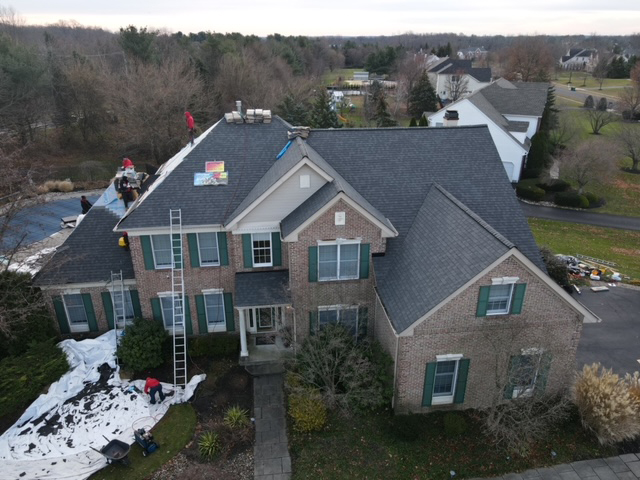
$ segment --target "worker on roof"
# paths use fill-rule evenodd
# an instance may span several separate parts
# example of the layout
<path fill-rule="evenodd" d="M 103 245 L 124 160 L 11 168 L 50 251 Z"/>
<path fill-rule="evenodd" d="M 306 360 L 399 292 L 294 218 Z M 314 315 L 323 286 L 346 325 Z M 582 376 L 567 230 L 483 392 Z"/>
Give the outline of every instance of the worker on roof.
<path fill-rule="evenodd" d="M 195 129 L 195 121 L 192 115 L 187 111 L 185 114 L 187 126 L 189 132 L 190 142 L 192 146 L 194 145 Z"/>
<path fill-rule="evenodd" d="M 122 158 L 123 163 L 122 165 L 124 169 L 129 168 L 134 168 L 134 164 L 133 163 L 128 157 L 124 156 Z"/>
<path fill-rule="evenodd" d="M 81 201 L 80 201 L 82 209 L 82 214 L 87 214 L 90 209 L 92 205 L 88 199 L 87 200 L 86 196 L 82 195 L 81 197 Z"/>

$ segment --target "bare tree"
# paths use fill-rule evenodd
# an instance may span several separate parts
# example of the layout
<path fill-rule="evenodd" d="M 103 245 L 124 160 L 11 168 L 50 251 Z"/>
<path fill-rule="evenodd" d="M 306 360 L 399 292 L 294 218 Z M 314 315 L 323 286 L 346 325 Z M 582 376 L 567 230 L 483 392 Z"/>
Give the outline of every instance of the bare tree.
<path fill-rule="evenodd" d="M 555 127 L 549 132 L 549 140 L 552 147 L 552 155 L 557 155 L 562 150 L 568 146 L 578 132 L 578 127 L 572 115 L 566 114 L 569 112 L 563 112 L 558 115 L 558 120 Z"/>
<path fill-rule="evenodd" d="M 454 75 L 448 75 L 445 83 L 445 87 L 447 91 L 449 99 L 452 101 L 455 101 L 464 96 L 467 92 L 469 81 L 463 70 L 458 70 Z"/>
<path fill-rule="evenodd" d="M 539 82 L 548 81 L 555 62 L 548 45 L 544 39 L 540 37 L 521 37 L 506 52 L 507 56 L 506 77 L 512 80 L 521 80 L 525 82 Z"/>
<path fill-rule="evenodd" d="M 602 86 L 606 78 L 609 71 L 610 67 L 611 56 L 603 53 L 600 57 L 596 65 L 593 70 L 592 75 L 595 80 L 599 82 L 599 90 L 602 90 Z"/>
<path fill-rule="evenodd" d="M 606 126 L 613 123 L 617 120 L 617 116 L 612 112 L 605 110 L 600 110 L 596 108 L 586 109 L 586 115 L 594 135 L 599 135 L 601 130 Z"/>
<path fill-rule="evenodd" d="M 619 96 L 618 109 L 625 119 L 634 120 L 637 114 L 640 114 L 640 81 L 635 81 L 632 85 L 623 89 Z"/>
<path fill-rule="evenodd" d="M 632 164 L 631 171 L 639 172 L 638 166 L 640 162 L 640 130 L 634 125 L 625 124 L 620 129 L 617 136 L 622 152 L 632 160 Z"/>
<path fill-rule="evenodd" d="M 576 148 L 565 150 L 560 158 L 560 171 L 561 177 L 570 180 L 578 185 L 578 193 L 582 194 L 586 186 L 593 183 L 605 181 L 611 176 L 615 169 L 615 164 L 616 156 L 612 151 L 612 145 L 608 142 L 598 139 L 591 139 L 580 143 Z"/>

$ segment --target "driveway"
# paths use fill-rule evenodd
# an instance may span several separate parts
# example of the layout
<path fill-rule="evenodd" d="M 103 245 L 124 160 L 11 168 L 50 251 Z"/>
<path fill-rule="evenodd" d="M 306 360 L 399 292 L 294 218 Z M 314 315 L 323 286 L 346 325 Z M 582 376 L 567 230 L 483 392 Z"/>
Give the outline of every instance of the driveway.
<path fill-rule="evenodd" d="M 631 373 L 640 369 L 640 290 L 621 287 L 610 287 L 609 291 L 595 293 L 587 288 L 582 288 L 582 295 L 573 296 L 603 320 L 599 323 L 584 324 L 582 334 L 577 353 L 577 366 L 580 370 L 584 364 L 590 364 L 597 362 L 619 374 Z"/>
<path fill-rule="evenodd" d="M 550 207 L 530 204 L 521 201 L 520 203 L 522 210 L 526 217 L 532 217 L 574 223 L 586 224 L 596 226 L 640 231 L 640 217 L 632 217 L 567 209 Z"/>

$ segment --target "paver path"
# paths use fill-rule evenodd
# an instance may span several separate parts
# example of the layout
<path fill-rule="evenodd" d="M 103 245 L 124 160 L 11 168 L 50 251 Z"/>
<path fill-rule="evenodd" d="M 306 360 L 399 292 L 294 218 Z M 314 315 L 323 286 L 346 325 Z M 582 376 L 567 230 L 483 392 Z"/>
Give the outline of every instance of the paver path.
<path fill-rule="evenodd" d="M 636 480 L 640 478 L 640 457 L 635 454 L 627 454 L 618 456 L 601 459 L 588 460 L 558 465 L 551 467 L 528 470 L 524 472 L 505 475 L 494 479 L 511 480 Z"/>
<path fill-rule="evenodd" d="M 287 480 L 291 478 L 291 460 L 288 449 L 283 388 L 284 378 L 282 374 L 258 376 L 254 380 L 254 410 L 256 437 L 254 449 L 254 476 L 256 480 Z"/>

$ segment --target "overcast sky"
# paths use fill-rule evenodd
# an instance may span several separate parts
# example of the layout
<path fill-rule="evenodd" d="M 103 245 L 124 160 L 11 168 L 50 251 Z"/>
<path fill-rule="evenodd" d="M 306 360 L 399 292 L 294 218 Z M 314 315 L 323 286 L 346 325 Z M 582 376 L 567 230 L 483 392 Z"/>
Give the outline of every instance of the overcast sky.
<path fill-rule="evenodd" d="M 86 26 L 98 26 L 115 31 L 124 26 L 132 25 L 186 32 L 210 31 L 219 32 L 237 32 L 262 36 L 272 33 L 315 36 L 326 35 L 390 35 L 411 32 L 417 33 L 448 32 L 471 34 L 502 34 L 506 35 L 527 34 L 628 34 L 640 32 L 640 0 L 483 0 L 327 0 L 323 1 L 285 0 L 99 0 L 12 0 L 0 0 L 2 6 L 12 7 L 30 24 L 46 24 L 64 20 L 74 20 Z"/>

